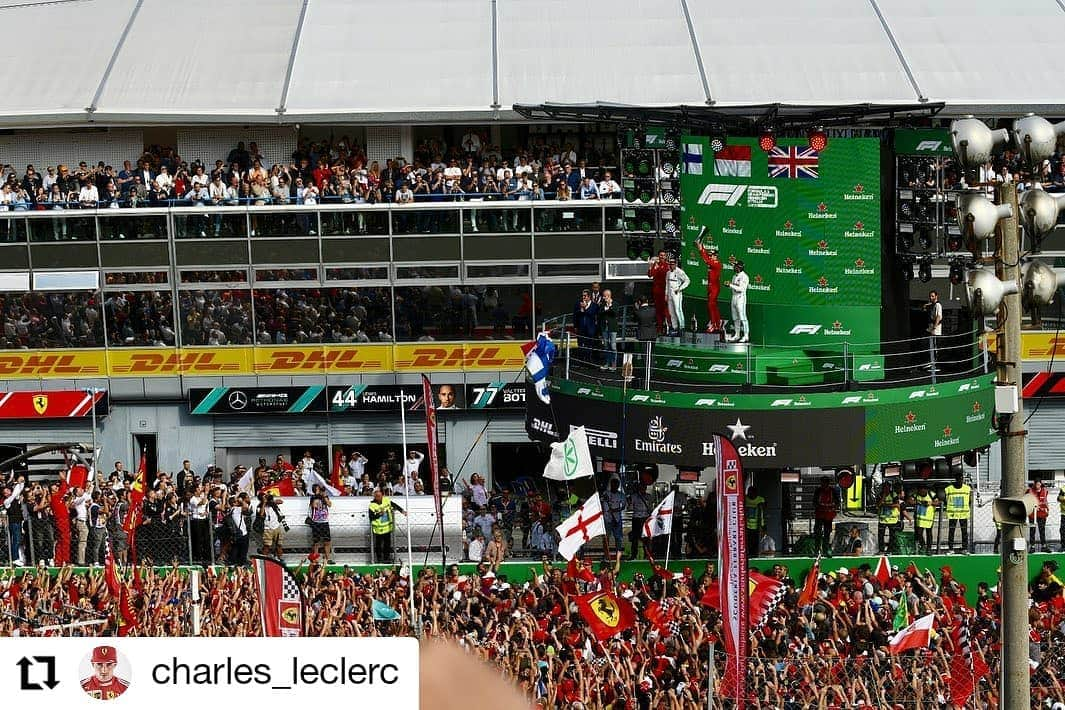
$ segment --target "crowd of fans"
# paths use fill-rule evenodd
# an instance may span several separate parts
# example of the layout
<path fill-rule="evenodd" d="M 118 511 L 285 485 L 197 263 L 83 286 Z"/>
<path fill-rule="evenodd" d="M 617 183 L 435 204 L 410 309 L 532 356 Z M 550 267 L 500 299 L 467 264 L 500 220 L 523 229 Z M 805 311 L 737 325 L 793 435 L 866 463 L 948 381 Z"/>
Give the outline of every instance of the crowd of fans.
<path fill-rule="evenodd" d="M 0 349 L 29 349 L 45 347 L 64 348 L 99 347 L 104 346 L 104 321 L 101 316 L 97 294 L 82 292 L 67 293 L 55 292 L 21 292 L 17 293 L 0 293 L 0 311 L 3 321 L 3 338 Z"/>
<path fill-rule="evenodd" d="M 471 199 L 595 199 L 620 196 L 621 190 L 610 170 L 600 167 L 616 161 L 616 150 L 604 142 L 586 142 L 579 156 L 575 143 L 555 145 L 536 137 L 526 146 L 503 150 L 488 144 L 487 136 L 471 130 L 454 146 L 438 137 L 420 142 L 409 159 L 368 160 L 364 148 L 348 136 L 322 141 L 300 140 L 286 163 L 268 161 L 255 141 L 238 143 L 225 158 L 210 163 L 197 158 L 185 160 L 171 147 L 149 146 L 137 160 L 125 160 L 119 169 L 100 160 L 95 166 L 83 161 L 76 166 L 48 166 L 42 171 L 30 164 L 21 172 L 7 164 L 0 173 L 0 211 L 157 206 L 176 204 L 228 206 L 241 204 L 398 203 Z"/>
<path fill-rule="evenodd" d="M 699 602 L 716 579 L 713 565 L 678 573 L 622 576 L 616 559 L 595 567 L 586 561 L 566 568 L 546 562 L 531 569 L 527 583 L 493 572 L 486 563 L 465 575 L 456 564 L 441 573 L 431 567 L 419 570 L 414 581 L 414 611 L 424 639 L 448 639 L 492 667 L 539 708 L 705 708 L 710 692 L 716 707 L 729 707 L 719 694 L 724 665 L 721 613 Z M 770 575 L 784 584 L 785 594 L 749 630 L 751 651 L 747 663 L 749 704 L 786 709 L 876 707 L 889 708 L 962 707 L 952 695 L 959 654 L 969 663 L 953 632 L 959 625 L 967 628 L 976 683 L 966 707 L 998 708 L 1000 602 L 993 579 L 980 583 L 973 596 L 955 579 L 949 566 L 938 571 L 895 568 L 884 582 L 866 567 L 834 569 L 819 576 L 813 602 L 799 604 L 806 562 L 801 570 L 775 566 Z M 389 568 L 364 574 L 350 568 L 326 567 L 318 555 L 309 555 L 295 570 L 306 598 L 308 636 L 394 636 L 415 634 L 407 599 L 410 580 L 406 568 Z M 55 575 L 28 569 L 0 581 L 0 636 L 60 635 L 61 630 L 39 631 L 40 626 L 97 618 L 107 622 L 74 630 L 76 636 L 114 633 L 118 611 L 100 569 L 77 574 L 69 565 Z M 1054 563 L 1047 563 L 1031 586 L 1032 708 L 1048 708 L 1065 699 L 1060 679 L 1065 671 L 1065 601 Z M 131 592 L 135 624 L 131 636 L 177 636 L 193 634 L 189 582 L 181 569 L 142 567 Z M 260 617 L 250 569 L 207 569 L 201 581 L 201 636 L 260 636 Z M 635 625 L 605 641 L 597 641 L 573 603 L 577 595 L 602 589 L 628 600 L 638 612 Z M 936 631 L 928 647 L 895 655 L 887 649 L 901 604 L 912 618 L 934 613 Z M 374 601 L 389 607 L 388 615 L 374 614 Z"/>

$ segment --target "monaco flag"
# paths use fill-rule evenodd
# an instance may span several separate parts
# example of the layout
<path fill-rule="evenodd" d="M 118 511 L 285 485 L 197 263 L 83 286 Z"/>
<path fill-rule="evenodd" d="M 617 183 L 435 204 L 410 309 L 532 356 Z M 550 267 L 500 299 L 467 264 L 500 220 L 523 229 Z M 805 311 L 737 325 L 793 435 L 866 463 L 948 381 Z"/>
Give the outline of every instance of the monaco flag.
<path fill-rule="evenodd" d="M 729 145 L 714 154 L 715 174 L 719 176 L 751 177 L 751 147 L 742 145 Z"/>
<path fill-rule="evenodd" d="M 918 619 L 902 630 L 890 640 L 889 649 L 891 653 L 900 653 L 906 650 L 924 648 L 928 646 L 934 633 L 933 628 L 934 613 L 931 613 Z"/>
<path fill-rule="evenodd" d="M 643 528 L 642 537 L 653 537 L 661 535 L 667 535 L 671 533 L 673 519 L 674 501 L 675 492 L 671 491 L 654 509 L 644 523 Z"/>
<path fill-rule="evenodd" d="M 559 534 L 558 552 L 567 560 L 571 560 L 579 549 L 587 542 L 593 538 L 606 533 L 598 491 L 560 525 L 556 529 Z"/>

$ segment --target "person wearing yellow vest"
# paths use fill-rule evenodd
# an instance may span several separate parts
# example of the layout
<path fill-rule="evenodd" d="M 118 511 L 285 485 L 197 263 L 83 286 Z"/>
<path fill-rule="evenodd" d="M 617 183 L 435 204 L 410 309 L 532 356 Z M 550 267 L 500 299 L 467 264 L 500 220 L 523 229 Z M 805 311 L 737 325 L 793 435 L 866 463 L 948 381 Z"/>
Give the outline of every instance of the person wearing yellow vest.
<path fill-rule="evenodd" d="M 747 553 L 749 557 L 758 557 L 760 531 L 765 525 L 765 498 L 759 495 L 754 485 L 748 487 L 745 499 Z"/>
<path fill-rule="evenodd" d="M 914 497 L 915 540 L 919 552 L 922 547 L 925 554 L 933 555 L 932 530 L 936 513 L 936 508 L 940 506 L 940 502 L 934 494 L 929 492 L 927 484 L 922 483 L 918 488 L 917 493 Z"/>
<path fill-rule="evenodd" d="M 900 482 L 897 491 L 891 483 L 885 482 L 878 504 L 878 548 L 881 553 L 887 553 L 895 548 L 897 533 L 902 529 L 904 512 L 902 510 L 902 486 Z M 888 540 L 885 546 L 885 536 Z"/>
<path fill-rule="evenodd" d="M 964 483 L 962 476 L 958 474 L 953 483 L 944 488 L 946 505 L 945 510 L 948 522 L 948 549 L 953 551 L 955 529 L 961 527 L 962 554 L 969 554 L 969 521 L 971 514 L 971 487 Z"/>
<path fill-rule="evenodd" d="M 392 533 L 395 528 L 394 510 L 405 515 L 406 511 L 384 494 L 381 489 L 376 489 L 374 493 L 373 501 L 369 505 L 369 514 L 373 542 L 374 562 L 379 563 L 392 563 Z"/>

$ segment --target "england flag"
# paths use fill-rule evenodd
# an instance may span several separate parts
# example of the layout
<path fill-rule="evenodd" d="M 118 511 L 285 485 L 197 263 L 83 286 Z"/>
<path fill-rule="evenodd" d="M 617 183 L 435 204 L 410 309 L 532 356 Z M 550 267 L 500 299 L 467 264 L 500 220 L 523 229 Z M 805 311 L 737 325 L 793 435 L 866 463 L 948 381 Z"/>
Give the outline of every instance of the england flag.
<path fill-rule="evenodd" d="M 666 535 L 670 534 L 673 520 L 674 500 L 675 492 L 671 491 L 655 508 L 644 523 L 643 528 L 642 537 L 651 538 L 661 535 Z"/>

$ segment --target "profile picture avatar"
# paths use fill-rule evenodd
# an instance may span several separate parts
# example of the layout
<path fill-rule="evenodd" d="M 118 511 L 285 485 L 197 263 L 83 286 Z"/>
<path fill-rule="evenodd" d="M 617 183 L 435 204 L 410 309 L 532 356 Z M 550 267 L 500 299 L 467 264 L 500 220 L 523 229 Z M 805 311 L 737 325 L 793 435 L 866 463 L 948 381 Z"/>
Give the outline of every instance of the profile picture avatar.
<path fill-rule="evenodd" d="M 81 685 L 84 692 L 91 697 L 102 700 L 111 700 L 123 694 L 128 687 L 129 665 L 125 658 L 119 655 L 116 647 L 104 645 L 95 647 L 90 655 L 81 662 Z"/>

